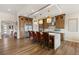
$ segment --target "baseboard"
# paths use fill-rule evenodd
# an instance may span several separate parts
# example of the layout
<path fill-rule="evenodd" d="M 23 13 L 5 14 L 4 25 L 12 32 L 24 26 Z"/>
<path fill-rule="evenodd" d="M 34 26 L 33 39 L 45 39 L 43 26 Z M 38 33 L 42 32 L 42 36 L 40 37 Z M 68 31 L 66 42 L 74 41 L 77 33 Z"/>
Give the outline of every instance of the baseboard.
<path fill-rule="evenodd" d="M 79 43 L 79 40 L 64 40 L 66 41 L 77 42 Z"/>

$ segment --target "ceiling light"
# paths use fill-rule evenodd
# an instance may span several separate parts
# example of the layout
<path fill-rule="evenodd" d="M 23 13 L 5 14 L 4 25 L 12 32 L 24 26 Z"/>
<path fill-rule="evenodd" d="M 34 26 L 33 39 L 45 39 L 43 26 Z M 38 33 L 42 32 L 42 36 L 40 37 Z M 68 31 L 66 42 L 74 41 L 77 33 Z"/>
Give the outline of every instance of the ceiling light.
<path fill-rule="evenodd" d="M 11 9 L 8 9 L 8 11 L 11 11 Z"/>
<path fill-rule="evenodd" d="M 49 17 L 48 15 L 47 19 L 47 23 L 51 23 L 51 19 L 52 20 L 50 15 Z"/>
<path fill-rule="evenodd" d="M 52 20 L 50 15 L 49 17 L 48 15 L 47 19 L 47 23 L 51 23 L 51 19 Z M 48 14 L 50 11 L 51 10 L 48 10 Z"/>
<path fill-rule="evenodd" d="M 39 13 L 40 12 L 36 12 L 34 15 Z"/>
<path fill-rule="evenodd" d="M 39 24 L 43 24 L 43 20 L 39 20 Z"/>
<path fill-rule="evenodd" d="M 31 11 L 34 12 L 34 10 Z"/>

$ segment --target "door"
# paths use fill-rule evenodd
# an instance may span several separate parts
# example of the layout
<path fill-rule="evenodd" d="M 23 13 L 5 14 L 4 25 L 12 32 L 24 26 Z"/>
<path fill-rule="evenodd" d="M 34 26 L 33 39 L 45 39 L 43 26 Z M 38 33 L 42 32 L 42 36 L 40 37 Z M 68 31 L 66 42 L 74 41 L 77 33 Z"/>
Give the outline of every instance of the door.
<path fill-rule="evenodd" d="M 8 38 L 9 37 L 9 33 L 7 24 L 2 23 L 1 26 L 2 38 Z"/>

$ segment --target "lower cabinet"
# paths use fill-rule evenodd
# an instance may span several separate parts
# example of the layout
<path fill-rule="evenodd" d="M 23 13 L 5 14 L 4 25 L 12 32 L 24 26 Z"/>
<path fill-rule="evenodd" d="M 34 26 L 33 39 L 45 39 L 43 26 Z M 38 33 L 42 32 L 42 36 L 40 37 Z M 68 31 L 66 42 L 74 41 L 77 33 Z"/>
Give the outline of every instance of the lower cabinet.
<path fill-rule="evenodd" d="M 60 47 L 61 43 L 61 38 L 60 33 L 49 33 L 50 36 L 55 38 L 51 38 L 53 39 L 53 46 L 55 50 Z"/>

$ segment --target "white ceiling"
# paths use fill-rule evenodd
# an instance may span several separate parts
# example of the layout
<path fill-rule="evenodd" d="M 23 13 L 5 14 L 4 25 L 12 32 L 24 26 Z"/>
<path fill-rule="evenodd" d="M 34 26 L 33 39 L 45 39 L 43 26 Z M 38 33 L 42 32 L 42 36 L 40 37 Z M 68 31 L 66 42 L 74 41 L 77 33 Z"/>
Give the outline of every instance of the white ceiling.
<path fill-rule="evenodd" d="M 13 14 L 15 14 L 25 6 L 27 5 L 23 4 L 0 4 L 0 12 L 5 12 Z M 10 9 L 10 11 L 7 10 Z"/>
<path fill-rule="evenodd" d="M 79 4 L 62 4 L 52 5 L 51 7 L 43 9 L 44 10 L 39 11 L 39 13 L 31 15 L 29 14 L 31 14 L 32 13 L 38 10 L 47 5 L 49 4 L 0 4 L 0 12 L 6 12 L 16 15 L 17 14 L 21 15 L 26 16 L 30 15 L 31 18 L 32 16 L 34 18 L 35 17 L 39 17 L 39 18 L 48 16 L 49 15 L 53 16 L 58 15 L 62 13 L 68 14 L 75 13 L 79 13 L 79 7 L 78 9 L 79 5 Z M 8 11 L 8 9 L 11 9 L 11 11 Z M 48 11 L 48 10 L 50 10 L 49 14 Z M 43 15 L 40 15 L 41 14 Z"/>
<path fill-rule="evenodd" d="M 70 14 L 79 13 L 79 4 L 58 4 L 54 5 L 50 6 L 52 7 L 46 8 L 42 10 L 37 14 L 36 15 L 32 15 L 32 17 L 37 16 L 35 17 L 39 18 L 45 17 L 49 15 L 51 16 L 54 16 L 65 13 L 66 14 Z M 48 10 L 50 10 L 49 14 L 48 11 Z M 41 16 L 39 15 L 42 14 Z"/>
<path fill-rule="evenodd" d="M 20 16 L 21 15 L 28 16 L 29 15 L 34 12 L 35 12 L 43 7 L 47 5 L 48 4 L 27 4 L 27 6 L 26 6 L 18 12 Z"/>
<path fill-rule="evenodd" d="M 41 8 L 47 4 L 0 4 L 0 12 L 5 12 L 9 13 L 14 14 L 14 15 L 19 13 L 21 15 L 28 15 L 33 12 L 35 12 L 35 11 L 40 9 Z M 7 10 L 10 9 L 10 11 Z"/>
<path fill-rule="evenodd" d="M 42 18 L 46 17 L 50 15 L 51 16 L 59 15 L 60 13 L 60 11 L 56 5 L 52 5 L 48 6 L 49 7 L 42 9 L 44 10 L 39 11 L 39 13 L 37 14 L 31 15 L 31 17 Z M 50 12 L 48 12 L 49 9 Z M 40 14 L 41 14 L 41 15 L 40 16 Z"/>
<path fill-rule="evenodd" d="M 67 14 L 78 13 L 79 13 L 79 4 L 59 4 L 59 6 L 63 11 L 64 12 Z"/>

